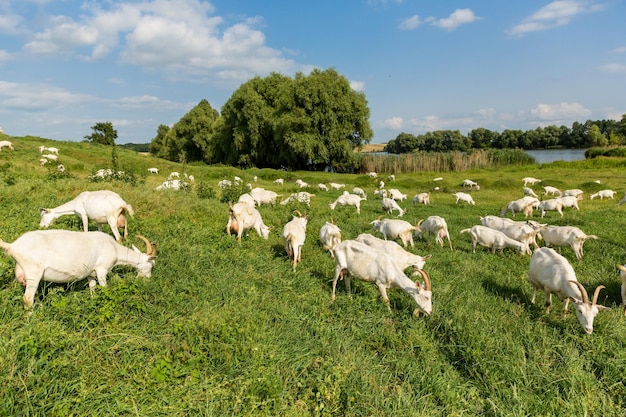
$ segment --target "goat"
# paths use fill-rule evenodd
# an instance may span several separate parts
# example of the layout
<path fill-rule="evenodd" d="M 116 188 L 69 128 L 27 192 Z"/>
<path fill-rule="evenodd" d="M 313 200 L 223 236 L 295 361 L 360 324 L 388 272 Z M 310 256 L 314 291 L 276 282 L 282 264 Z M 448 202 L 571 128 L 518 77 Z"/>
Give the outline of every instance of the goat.
<path fill-rule="evenodd" d="M 406 210 L 401 208 L 398 203 L 394 200 L 390 198 L 383 197 L 381 201 L 382 208 L 383 212 L 387 213 L 391 213 L 394 211 L 398 211 L 398 217 L 402 217 L 405 214 Z"/>
<path fill-rule="evenodd" d="M 358 214 L 360 214 L 360 202 L 367 199 L 359 196 L 355 194 L 346 194 L 344 193 L 337 198 L 334 202 L 329 204 L 329 208 L 333 211 L 338 204 L 344 206 L 348 205 L 355 206 Z"/>
<path fill-rule="evenodd" d="M 471 205 L 475 205 L 475 203 L 471 195 L 463 192 L 452 193 L 456 197 L 456 201 L 455 204 L 458 204 L 459 200 L 467 203 Z"/>
<path fill-rule="evenodd" d="M 135 215 L 131 205 L 126 203 L 117 193 L 107 190 L 100 190 L 98 191 L 86 191 L 82 192 L 73 200 L 51 209 L 45 208 L 41 210 L 41 219 L 39 227 L 48 228 L 55 220 L 61 216 L 69 214 L 76 214 L 82 217 L 84 231 L 88 232 L 88 221 L 92 220 L 96 221 L 99 231 L 102 231 L 102 224 L 107 223 L 110 227 L 117 241 L 121 241 L 121 237 L 118 230 L 117 225 L 120 217 L 124 217 L 123 224 L 126 225 L 125 214 Z M 124 226 L 124 237 L 127 238 L 127 228 Z"/>
<path fill-rule="evenodd" d="M 621 293 L 623 308 L 624 315 L 626 315 L 626 265 L 620 265 L 618 264 L 617 266 L 620 272 L 619 272 L 621 279 L 622 282 L 621 287 Z"/>
<path fill-rule="evenodd" d="M 424 193 L 420 193 L 414 196 L 413 200 L 412 201 L 414 205 L 419 204 L 430 205 L 430 192 L 426 193 L 425 191 Z"/>
<path fill-rule="evenodd" d="M 577 317 L 585 332 L 590 335 L 593 330 L 593 322 L 596 315 L 601 311 L 610 309 L 597 303 L 600 290 L 606 287 L 599 285 L 594 292 L 593 301 L 589 303 L 587 291 L 577 279 L 574 270 L 567 260 L 552 249 L 543 247 L 535 251 L 531 258 L 528 279 L 533 287 L 531 303 L 535 304 L 537 290 L 543 290 L 546 298 L 546 311 L 550 310 L 552 293 L 556 295 L 563 301 L 563 315 L 567 313 L 570 299 L 573 302 Z"/>
<path fill-rule="evenodd" d="M 543 187 L 544 191 L 544 194 L 548 195 L 552 195 L 561 196 L 562 194 L 562 193 L 558 188 L 551 186 L 545 186 Z"/>
<path fill-rule="evenodd" d="M 340 190 L 340 189 L 345 187 L 345 184 L 341 184 L 332 182 L 330 184 L 329 182 L 330 189 L 335 190 Z"/>
<path fill-rule="evenodd" d="M 465 188 L 480 190 L 480 186 L 475 182 L 471 180 L 467 179 L 464 179 L 462 185 Z"/>
<path fill-rule="evenodd" d="M 501 211 L 500 216 L 503 217 L 510 211 L 514 217 L 517 212 L 523 213 L 527 217 L 532 215 L 533 206 L 540 201 L 536 197 L 525 196 L 525 197 L 509 202 L 504 210 Z"/>
<path fill-rule="evenodd" d="M 370 223 L 375 231 L 379 231 L 385 240 L 390 239 L 395 239 L 399 238 L 402 242 L 404 247 L 407 247 L 407 243 L 414 247 L 413 233 L 417 228 L 406 221 L 397 219 L 383 219 L 381 220 L 375 220 Z"/>
<path fill-rule="evenodd" d="M 56 161 L 58 160 L 58 156 L 54 154 L 43 154 L 42 157 L 51 161 Z"/>
<path fill-rule="evenodd" d="M 257 187 L 249 191 L 249 195 L 250 194 L 254 200 L 257 206 L 260 206 L 264 204 L 269 205 L 274 205 L 276 201 L 279 196 L 276 192 Z"/>
<path fill-rule="evenodd" d="M 357 187 L 354 187 L 352 191 L 352 194 L 354 194 L 358 195 L 363 198 L 367 198 L 365 191 L 361 188 Z"/>
<path fill-rule="evenodd" d="M 284 180 L 283 178 L 279 178 L 273 181 L 273 183 L 277 185 L 284 185 Z"/>
<path fill-rule="evenodd" d="M 241 236 L 245 233 L 254 228 L 260 237 L 267 240 L 269 236 L 270 228 L 264 224 L 261 215 L 257 209 L 245 203 L 237 203 L 233 205 L 229 202 L 229 219 L 226 227 L 226 231 L 229 236 L 231 235 L 231 228 L 237 235 L 237 239 L 238 243 L 241 243 Z"/>
<path fill-rule="evenodd" d="M 180 173 L 175 171 L 174 171 L 170 173 L 168 177 L 169 179 L 176 178 L 180 178 Z"/>
<path fill-rule="evenodd" d="M 598 239 L 597 235 L 586 235 L 580 228 L 573 226 L 548 226 L 540 231 L 540 236 L 544 241 L 547 246 L 559 247 L 570 246 L 576 256 L 577 260 L 581 260 L 583 256 L 583 245 L 587 239 Z"/>
<path fill-rule="evenodd" d="M 137 236 L 145 242 L 147 250 L 144 254 L 133 245 L 133 250 L 119 244 L 109 235 L 95 231 L 86 233 L 66 230 L 40 230 L 27 232 L 10 244 L 0 240 L 0 247 L 16 262 L 15 273 L 17 281 L 25 287 L 23 302 L 27 311 L 33 307 L 35 294 L 41 280 L 58 283 L 69 283 L 89 277 L 89 287 L 92 292 L 97 283 L 106 287 L 106 276 L 115 265 L 127 265 L 136 269 L 141 276 L 150 277 L 156 257 L 156 248 L 143 236 Z"/>
<path fill-rule="evenodd" d="M 297 179 L 295 182 L 296 185 L 301 188 L 305 188 L 309 187 L 309 184 L 304 181 L 300 179 Z"/>
<path fill-rule="evenodd" d="M 9 148 L 10 150 L 14 150 L 13 146 L 11 142 L 6 140 L 2 140 L 1 142 L 0 140 L 0 151 L 5 147 Z"/>
<path fill-rule="evenodd" d="M 329 190 L 328 186 L 324 185 L 326 184 L 320 183 L 318 185 L 318 189 L 324 191 L 329 191 Z"/>
<path fill-rule="evenodd" d="M 575 197 L 579 200 L 583 200 L 583 191 L 579 189 L 567 189 L 562 192 L 561 197 L 566 197 L 570 196 Z"/>
<path fill-rule="evenodd" d="M 538 198 L 538 196 L 531 188 L 527 187 L 523 187 L 523 192 L 524 196 L 528 196 L 536 198 Z"/>
<path fill-rule="evenodd" d="M 481 223 L 485 226 L 502 232 L 508 237 L 517 241 L 531 245 L 535 248 L 540 248 L 536 241 L 536 237 L 545 225 L 536 224 L 531 224 L 527 222 L 502 222 L 499 224 L 495 221 L 489 221 L 489 219 L 481 218 Z"/>
<path fill-rule="evenodd" d="M 390 198 L 397 201 L 402 201 L 407 198 L 407 195 L 402 193 L 397 189 L 388 189 L 389 197 Z"/>
<path fill-rule="evenodd" d="M 491 249 L 493 254 L 498 250 L 504 251 L 503 250 L 508 247 L 513 248 L 523 255 L 532 253 L 531 252 L 527 243 L 523 243 L 508 237 L 503 232 L 480 225 L 476 225 L 470 228 L 461 230 L 459 234 L 470 233 L 472 240 L 472 250 L 475 254 L 477 244 Z"/>
<path fill-rule="evenodd" d="M 444 218 L 437 216 L 430 216 L 424 220 L 420 220 L 416 226 L 415 235 L 422 238 L 424 233 L 427 233 L 426 241 L 429 239 L 431 234 L 435 236 L 435 242 L 439 244 L 443 248 L 443 239 L 445 236 L 448 240 L 450 249 L 453 250 L 451 242 L 447 224 Z"/>
<path fill-rule="evenodd" d="M 357 241 L 363 243 L 373 248 L 386 253 L 391 256 L 400 268 L 400 269 L 404 270 L 411 267 L 415 270 L 423 269 L 426 261 L 432 257 L 432 255 L 428 255 L 424 257 L 411 253 L 394 241 L 384 240 L 367 233 L 361 233 L 354 239 Z"/>
<path fill-rule="evenodd" d="M 278 204 L 285 205 L 291 202 L 298 202 L 303 203 L 310 207 L 310 198 L 316 195 L 313 194 L 308 192 L 300 192 L 296 193 L 293 193 L 285 199 Z"/>
<path fill-rule="evenodd" d="M 541 201 L 538 208 L 541 213 L 541 218 L 544 218 L 546 211 L 555 211 L 559 213 L 562 218 L 564 213 L 562 211 L 563 205 L 561 201 L 557 198 L 558 199 L 550 199 Z"/>
<path fill-rule="evenodd" d="M 542 182 L 541 181 L 541 180 L 531 177 L 526 177 L 521 180 L 524 182 L 524 186 L 531 185 Z"/>
<path fill-rule="evenodd" d="M 154 189 L 157 191 L 160 191 L 165 189 L 178 190 L 187 190 L 189 186 L 189 183 L 184 180 L 176 179 L 168 179 Z"/>
<path fill-rule="evenodd" d="M 413 315 L 417 316 L 422 312 L 429 316 L 432 312 L 432 302 L 431 279 L 427 272 L 422 269 L 415 271 L 422 276 L 424 281 L 423 286 L 418 280 L 414 282 L 404 274 L 394 259 L 386 253 L 375 249 L 361 242 L 349 240 L 338 244 L 334 250 L 336 266 L 332 289 L 332 302 L 336 298 L 335 294 L 337 281 L 341 276 L 344 280 L 347 294 L 351 293 L 350 281 L 352 276 L 367 282 L 372 282 L 378 287 L 379 293 L 385 302 L 389 311 L 391 311 L 389 299 L 386 292 L 388 288 L 399 288 L 408 293 L 417 304 L 417 308 L 413 311 Z"/>
<path fill-rule="evenodd" d="M 594 198 L 598 197 L 602 200 L 604 198 L 608 198 L 613 199 L 616 192 L 612 190 L 608 189 L 604 189 L 606 190 L 601 190 L 595 193 L 590 195 L 590 199 L 594 199 Z"/>
<path fill-rule="evenodd" d="M 241 195 L 238 200 L 238 203 L 244 203 L 250 205 L 251 207 L 255 207 L 256 205 L 256 203 L 252 196 L 248 193 L 245 193 Z"/>
<path fill-rule="evenodd" d="M 302 248 L 306 238 L 306 228 L 308 221 L 307 216 L 302 216 L 300 212 L 296 211 L 299 216 L 293 216 L 292 220 L 287 223 L 283 228 L 282 235 L 284 246 L 289 258 L 293 263 L 293 270 L 296 270 L 297 263 L 301 261 Z"/>
<path fill-rule="evenodd" d="M 148 168 L 148 171 L 149 173 L 158 174 L 159 170 L 159 169 L 155 167 L 150 167 L 152 168 Z"/>
<path fill-rule="evenodd" d="M 376 172 L 368 172 L 366 175 L 368 178 L 373 179 L 377 178 L 378 176 Z"/>
<path fill-rule="evenodd" d="M 395 176 L 394 174 L 390 174 L 388 177 L 388 179 L 390 182 L 395 181 Z"/>
<path fill-rule="evenodd" d="M 325 223 L 320 229 L 319 234 L 319 238 L 324 250 L 328 250 L 333 258 L 334 258 L 333 250 L 336 245 L 341 242 L 341 231 L 339 227 L 333 223 L 329 222 L 325 222 Z"/>
<path fill-rule="evenodd" d="M 561 204 L 562 209 L 565 208 L 570 208 L 570 207 L 574 209 L 579 210 L 578 202 L 579 198 L 575 196 L 562 196 L 557 198 Z"/>

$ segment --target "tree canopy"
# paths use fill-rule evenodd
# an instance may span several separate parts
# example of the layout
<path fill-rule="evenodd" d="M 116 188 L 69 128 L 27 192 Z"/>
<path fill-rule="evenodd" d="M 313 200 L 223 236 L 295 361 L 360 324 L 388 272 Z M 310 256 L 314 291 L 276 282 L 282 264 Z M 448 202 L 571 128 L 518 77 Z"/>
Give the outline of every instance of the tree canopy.
<path fill-rule="evenodd" d="M 98 122 L 91 127 L 93 131 L 91 135 L 84 136 L 86 142 L 97 143 L 105 145 L 115 145 L 115 141 L 118 137 L 117 130 L 113 128 L 113 123 L 108 121 L 106 122 Z"/>

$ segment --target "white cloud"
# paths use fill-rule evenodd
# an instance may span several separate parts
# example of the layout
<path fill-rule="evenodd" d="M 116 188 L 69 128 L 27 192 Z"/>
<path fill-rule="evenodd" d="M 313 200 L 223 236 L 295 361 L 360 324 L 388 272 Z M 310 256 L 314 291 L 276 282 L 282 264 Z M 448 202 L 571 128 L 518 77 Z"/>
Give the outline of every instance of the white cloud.
<path fill-rule="evenodd" d="M 578 103 L 570 103 L 562 102 L 558 104 L 538 104 L 535 108 L 530 110 L 531 115 L 541 120 L 547 121 L 578 120 L 591 116 L 591 111 Z"/>
<path fill-rule="evenodd" d="M 623 47 L 619 47 L 612 50 L 609 52 L 616 53 L 626 53 L 626 46 L 621 46 Z"/>
<path fill-rule="evenodd" d="M 521 23 L 506 31 L 509 35 L 521 37 L 528 33 L 550 29 L 569 24 L 573 18 L 581 14 L 594 12 L 604 9 L 603 5 L 595 5 L 587 0 L 557 0 L 550 3 L 523 20 Z"/>
<path fill-rule="evenodd" d="M 401 129 L 403 126 L 403 121 L 402 117 L 391 117 L 391 118 L 384 120 L 382 124 L 384 127 L 392 129 L 397 130 Z"/>
<path fill-rule="evenodd" d="M 598 68 L 603 72 L 610 73 L 626 73 L 626 65 L 622 64 L 613 63 L 609 63 L 604 65 Z"/>
<path fill-rule="evenodd" d="M 472 23 L 480 19 L 480 18 L 475 15 L 471 9 L 456 9 L 449 17 L 436 20 L 432 21 L 431 25 L 450 31 L 457 29 L 460 25 Z"/>
<path fill-rule="evenodd" d="M 350 81 L 349 83 L 351 88 L 355 91 L 361 92 L 365 90 L 365 83 L 361 81 Z"/>
<path fill-rule="evenodd" d="M 95 101 L 93 97 L 83 94 L 74 94 L 64 89 L 43 84 L 24 84 L 5 82 L 0 81 L 0 107 L 7 109 L 13 109 L 31 111 L 39 111 L 67 106 L 73 106 L 82 103 Z"/>
<path fill-rule="evenodd" d="M 403 30 L 412 30 L 416 28 L 422 23 L 423 23 L 418 15 L 415 15 L 411 17 L 404 20 L 400 23 L 399 28 Z"/>

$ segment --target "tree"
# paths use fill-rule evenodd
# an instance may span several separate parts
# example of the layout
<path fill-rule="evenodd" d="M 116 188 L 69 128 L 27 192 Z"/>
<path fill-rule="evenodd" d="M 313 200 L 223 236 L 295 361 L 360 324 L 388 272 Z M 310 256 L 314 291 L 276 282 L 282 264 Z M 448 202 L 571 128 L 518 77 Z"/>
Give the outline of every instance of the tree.
<path fill-rule="evenodd" d="M 606 136 L 602 133 L 600 129 L 597 125 L 593 124 L 589 129 L 588 134 L 588 139 L 591 145 L 601 147 L 608 145 L 608 140 Z"/>
<path fill-rule="evenodd" d="M 94 131 L 91 135 L 84 136 L 86 142 L 97 143 L 105 145 L 114 145 L 115 141 L 118 137 L 117 130 L 113 128 L 112 122 L 99 122 L 94 125 L 90 128 Z"/>
<path fill-rule="evenodd" d="M 161 151 L 163 148 L 166 136 L 170 129 L 170 127 L 166 125 L 160 124 L 157 129 L 157 134 L 152 140 L 149 145 L 149 152 L 156 156 L 162 156 Z"/>

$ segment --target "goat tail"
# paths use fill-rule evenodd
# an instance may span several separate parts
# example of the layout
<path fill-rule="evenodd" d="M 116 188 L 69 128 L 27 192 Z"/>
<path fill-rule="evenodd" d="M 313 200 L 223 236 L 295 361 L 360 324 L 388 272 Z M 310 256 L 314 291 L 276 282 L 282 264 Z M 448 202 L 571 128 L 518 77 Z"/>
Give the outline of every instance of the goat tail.
<path fill-rule="evenodd" d="M 459 232 L 459 234 L 468 233 L 472 232 L 471 231 L 471 228 L 466 228 L 468 229 L 464 229 Z"/>
<path fill-rule="evenodd" d="M 126 204 L 122 209 L 122 213 L 126 213 L 130 215 L 130 216 L 134 216 L 134 211 L 131 205 L 130 204 Z"/>

